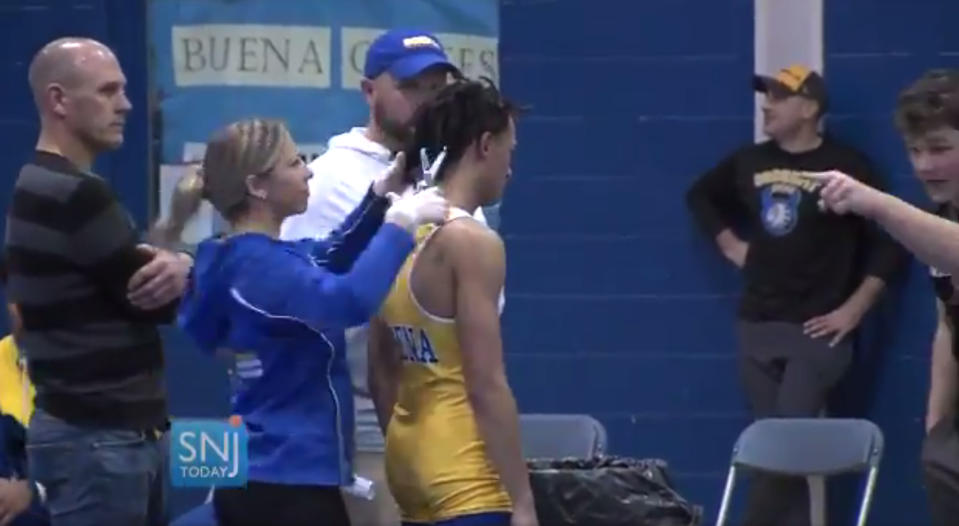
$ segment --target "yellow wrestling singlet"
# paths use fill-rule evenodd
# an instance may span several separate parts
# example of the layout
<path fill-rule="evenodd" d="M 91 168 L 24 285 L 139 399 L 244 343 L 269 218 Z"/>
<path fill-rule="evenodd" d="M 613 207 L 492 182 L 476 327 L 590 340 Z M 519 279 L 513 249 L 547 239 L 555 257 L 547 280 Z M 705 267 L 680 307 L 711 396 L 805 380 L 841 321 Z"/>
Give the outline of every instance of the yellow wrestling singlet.
<path fill-rule="evenodd" d="M 431 522 L 469 514 L 511 510 L 510 500 L 487 456 L 468 398 L 462 369 L 461 352 L 455 329 L 455 320 L 433 316 L 420 307 L 411 290 L 410 277 L 417 255 L 439 227 L 431 225 L 419 228 L 416 235 L 416 248 L 402 267 L 380 312 L 381 318 L 390 329 L 403 354 L 397 399 L 386 436 L 386 470 L 389 487 L 401 510 L 404 521 Z M 465 211 L 454 208 L 447 222 L 471 216 Z"/>

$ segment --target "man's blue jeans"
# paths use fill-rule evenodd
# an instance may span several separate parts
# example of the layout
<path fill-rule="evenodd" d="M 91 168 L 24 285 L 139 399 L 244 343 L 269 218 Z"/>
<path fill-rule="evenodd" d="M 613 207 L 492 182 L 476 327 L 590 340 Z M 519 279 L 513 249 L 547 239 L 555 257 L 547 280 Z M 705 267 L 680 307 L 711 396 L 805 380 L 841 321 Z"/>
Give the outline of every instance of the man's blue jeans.
<path fill-rule="evenodd" d="M 31 477 L 45 488 L 52 526 L 159 526 L 167 524 L 166 499 L 168 472 L 168 435 L 116 429 L 101 429 L 78 427 L 37 409 L 27 430 L 28 467 Z"/>

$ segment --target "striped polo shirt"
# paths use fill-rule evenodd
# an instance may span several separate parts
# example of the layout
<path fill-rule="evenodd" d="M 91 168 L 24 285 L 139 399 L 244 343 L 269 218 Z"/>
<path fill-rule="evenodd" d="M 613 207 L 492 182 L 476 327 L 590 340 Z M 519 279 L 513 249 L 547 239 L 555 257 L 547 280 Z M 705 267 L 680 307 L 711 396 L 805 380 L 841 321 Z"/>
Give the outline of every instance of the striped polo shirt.
<path fill-rule="evenodd" d="M 8 212 L 5 247 L 8 270 L 7 298 L 24 329 L 17 339 L 27 359 L 29 375 L 36 388 L 36 407 L 70 423 L 104 428 L 151 429 L 166 425 L 167 407 L 161 341 L 156 324 L 172 322 L 177 307 L 176 302 L 154 311 L 141 311 L 127 301 L 127 284 L 132 275 L 151 258 L 136 248 L 138 237 L 131 217 L 104 179 L 80 169 L 62 156 L 38 151 L 33 161 L 23 167 L 16 182 Z"/>

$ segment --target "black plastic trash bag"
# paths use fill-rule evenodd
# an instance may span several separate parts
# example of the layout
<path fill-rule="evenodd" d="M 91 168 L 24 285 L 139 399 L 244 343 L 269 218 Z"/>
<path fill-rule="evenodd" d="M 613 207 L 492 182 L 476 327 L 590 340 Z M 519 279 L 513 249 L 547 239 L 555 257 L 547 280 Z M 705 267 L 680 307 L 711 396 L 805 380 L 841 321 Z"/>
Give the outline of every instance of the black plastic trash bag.
<path fill-rule="evenodd" d="M 539 523 L 544 526 L 691 526 L 699 524 L 703 509 L 689 503 L 672 488 L 666 473 L 666 462 L 656 459 L 636 459 L 620 457 L 599 457 L 592 459 L 556 459 L 528 461 L 531 482 Z"/>

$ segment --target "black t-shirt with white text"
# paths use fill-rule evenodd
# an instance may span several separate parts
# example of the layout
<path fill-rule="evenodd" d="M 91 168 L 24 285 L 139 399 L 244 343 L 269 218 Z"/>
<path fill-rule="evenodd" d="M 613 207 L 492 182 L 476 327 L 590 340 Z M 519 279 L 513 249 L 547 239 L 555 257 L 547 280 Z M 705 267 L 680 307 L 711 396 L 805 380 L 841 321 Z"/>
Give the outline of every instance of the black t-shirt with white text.
<path fill-rule="evenodd" d="M 704 174 L 688 191 L 687 200 L 695 219 L 712 238 L 726 228 L 744 230 L 749 246 L 743 270 L 745 285 L 739 308 L 739 318 L 750 321 L 780 321 L 801 323 L 813 317 L 829 313 L 843 303 L 868 274 L 888 282 L 904 260 L 901 248 L 867 221 L 855 215 L 839 215 L 819 207 L 819 183 L 803 175 L 813 172 L 840 170 L 872 186 L 880 187 L 878 179 L 866 160 L 854 150 L 825 137 L 819 147 L 804 153 L 788 153 L 772 141 L 744 147 Z"/>

